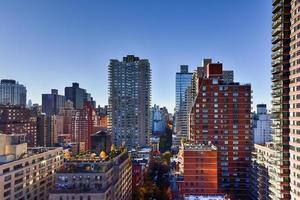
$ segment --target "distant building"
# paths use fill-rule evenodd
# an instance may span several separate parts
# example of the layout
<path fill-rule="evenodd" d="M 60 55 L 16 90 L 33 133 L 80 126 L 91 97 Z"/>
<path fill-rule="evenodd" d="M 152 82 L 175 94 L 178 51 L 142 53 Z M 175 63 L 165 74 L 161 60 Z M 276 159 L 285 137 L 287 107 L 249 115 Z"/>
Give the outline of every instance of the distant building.
<path fill-rule="evenodd" d="M 47 116 L 58 115 L 59 111 L 60 108 L 64 106 L 65 102 L 65 96 L 61 95 L 58 94 L 58 90 L 54 89 L 52 89 L 51 92 L 51 94 L 42 94 L 42 112 L 46 114 Z"/>
<path fill-rule="evenodd" d="M 59 116 L 63 118 L 63 129 L 62 134 L 59 134 L 58 137 L 58 142 L 61 143 L 68 143 L 72 142 L 72 120 L 76 113 L 76 111 L 73 106 L 73 104 L 69 99 L 62 108 L 61 106 L 59 113 Z"/>
<path fill-rule="evenodd" d="M 81 200 L 79 199 L 90 200 L 132 200 L 132 168 L 130 158 L 126 152 L 117 152 L 113 157 L 109 157 L 103 151 L 99 156 L 93 158 L 89 155 L 85 155 L 78 158 L 74 158 L 65 162 L 64 167 L 57 171 L 55 188 L 50 193 L 49 200 L 57 200 L 61 199 L 63 200 L 72 199 Z"/>
<path fill-rule="evenodd" d="M 147 59 L 141 59 L 132 55 L 128 55 L 127 57 L 124 57 L 122 61 L 111 59 L 108 67 L 109 73 L 109 103 L 108 114 L 109 112 L 108 128 L 112 131 L 113 141 L 117 146 L 121 146 L 124 143 L 128 149 L 140 147 L 149 146 L 150 142 L 151 124 L 151 113 L 150 109 L 151 103 L 151 73 L 150 64 Z"/>
<path fill-rule="evenodd" d="M 97 114 L 97 115 L 101 117 L 109 115 L 108 114 L 108 106 L 106 105 L 103 107 L 102 107 L 99 105 L 96 110 Z"/>
<path fill-rule="evenodd" d="M 37 138 L 36 140 L 37 134 L 37 118 L 31 116 L 31 111 L 24 106 L 16 105 L 0 105 L 0 131 L 1 131 L 5 134 L 25 134 L 26 136 L 26 141 L 28 144 L 28 146 L 33 147 L 37 145 Z"/>
<path fill-rule="evenodd" d="M 146 166 L 147 162 L 142 162 L 144 161 L 140 159 L 138 160 L 133 160 L 132 163 L 132 190 L 135 191 L 136 191 L 137 188 L 143 185 L 144 181 L 144 179 L 146 171 Z"/>
<path fill-rule="evenodd" d="M 209 63 L 204 69 L 203 76 L 198 78 L 198 91 L 191 110 L 190 117 L 190 133 L 189 137 L 191 141 L 202 143 L 211 143 L 217 147 L 219 152 L 218 163 L 218 170 L 220 175 L 218 178 L 219 187 L 220 191 L 230 195 L 234 199 L 247 199 L 249 196 L 250 180 L 251 158 L 251 152 L 253 144 L 251 125 L 251 84 L 241 84 L 237 82 L 231 82 L 223 79 L 223 65 L 220 63 Z"/>
<path fill-rule="evenodd" d="M 100 131 L 91 135 L 91 152 L 98 153 L 102 151 L 107 152 L 107 153 L 111 151 L 110 150 L 112 143 L 112 139 L 111 134 L 105 131 Z"/>
<path fill-rule="evenodd" d="M 33 100 L 29 99 L 27 104 L 27 108 L 31 108 L 32 106 L 32 101 Z"/>
<path fill-rule="evenodd" d="M 268 113 L 267 110 L 266 104 L 258 104 L 257 107 L 257 112 L 254 114 L 253 119 L 253 126 L 254 143 L 257 144 L 264 144 L 271 141 L 271 135 L 272 131 L 271 126 L 272 123 L 271 118 L 271 114 Z"/>
<path fill-rule="evenodd" d="M 76 111 L 74 116 L 72 118 L 72 124 L 71 129 L 72 127 L 72 139 L 71 137 L 72 142 L 80 143 L 80 145 L 84 145 L 83 149 L 88 150 L 92 149 L 91 148 L 91 136 L 93 133 L 93 127 L 96 113 L 91 102 L 85 102 L 83 108 Z"/>
<path fill-rule="evenodd" d="M 19 105 L 26 106 L 26 97 L 27 93 L 26 88 L 25 86 L 20 84 L 14 80 L 2 79 L 0 83 L 0 104 L 4 104 L 4 105 L 8 104 L 13 105 Z"/>
<path fill-rule="evenodd" d="M 36 117 L 42 113 L 42 106 L 38 104 L 33 104 L 29 109 L 32 117 Z"/>
<path fill-rule="evenodd" d="M 72 83 L 72 86 L 70 87 L 65 87 L 65 96 L 66 100 L 69 100 L 73 102 L 73 105 L 75 109 L 82 109 L 84 105 L 85 102 L 91 102 L 91 103 L 95 109 L 95 107 L 96 103 L 91 96 L 91 94 L 87 93 L 87 91 L 86 90 L 79 87 L 79 83 Z"/>
<path fill-rule="evenodd" d="M 59 136 L 63 134 L 63 117 L 62 117 L 58 115 L 47 116 L 43 113 L 44 114 L 40 114 L 37 118 L 37 144 L 38 146 L 51 147 L 56 146 L 59 142 Z"/>
<path fill-rule="evenodd" d="M 0 199 L 6 200 L 11 199 L 31 199 L 48 200 L 48 192 L 54 185 L 54 172 L 63 165 L 63 148 L 27 148 L 26 140 L 24 135 L 10 135 L 0 134 L 0 185 Z"/>
<path fill-rule="evenodd" d="M 187 142 L 183 142 L 179 154 L 180 172 L 183 177 L 178 179 L 179 192 L 181 196 L 196 195 L 214 195 L 219 194 L 218 177 L 218 154 L 217 147 L 213 145 L 209 144 L 207 145 L 203 144 L 199 144 Z"/>
<path fill-rule="evenodd" d="M 152 107 L 152 135 L 156 135 L 158 136 L 161 134 L 165 133 L 165 130 L 167 126 L 169 119 L 169 114 L 167 108 L 165 107 L 160 108 L 158 105 L 154 105 L 154 107 Z"/>
<path fill-rule="evenodd" d="M 188 138 L 189 126 L 188 128 L 189 120 L 189 111 L 190 113 L 189 106 L 190 101 L 189 96 L 189 90 L 191 87 L 192 83 L 192 79 L 193 73 L 189 72 L 188 69 L 188 65 L 181 65 L 180 68 L 180 72 L 176 72 L 176 98 L 175 119 L 175 124 L 176 140 L 174 140 L 173 145 L 174 146 L 179 147 L 181 142 L 181 139 L 186 139 Z"/>

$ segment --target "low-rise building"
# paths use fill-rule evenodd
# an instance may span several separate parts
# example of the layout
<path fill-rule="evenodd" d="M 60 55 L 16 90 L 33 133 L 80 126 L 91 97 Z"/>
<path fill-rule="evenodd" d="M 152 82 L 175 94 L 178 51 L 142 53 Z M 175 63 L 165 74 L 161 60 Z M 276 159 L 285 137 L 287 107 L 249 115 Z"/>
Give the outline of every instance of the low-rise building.
<path fill-rule="evenodd" d="M 59 170 L 56 175 L 56 180 L 55 189 L 50 192 L 49 200 L 101 200 L 130 200 L 132 197 L 132 168 L 131 161 L 127 152 L 115 151 L 109 153 L 108 156 L 104 151 L 100 153 L 99 157 L 94 154 L 83 155 L 71 158 L 65 162 L 64 167 Z"/>
<path fill-rule="evenodd" d="M 179 154 L 179 171 L 181 175 L 178 179 L 179 192 L 182 196 L 193 195 L 214 195 L 219 194 L 218 183 L 218 156 L 217 147 L 213 145 L 207 144 L 209 145 L 186 142 L 182 142 L 181 148 Z"/>
<path fill-rule="evenodd" d="M 63 165 L 63 148 L 49 148 L 45 147 L 33 148 L 27 148 L 27 145 L 25 135 L 15 134 L 10 135 L 0 134 L 0 199 L 7 200 L 17 199 L 19 200 L 23 199 L 36 200 L 48 200 L 48 192 L 54 185 L 54 175 L 57 169 Z"/>
<path fill-rule="evenodd" d="M 279 191 L 282 179 L 279 175 L 281 173 L 280 166 L 281 168 L 280 159 L 281 152 L 274 143 L 271 142 L 264 145 L 254 144 L 254 150 L 252 153 L 252 160 L 251 183 L 251 199 L 256 200 L 279 199 L 283 199 L 283 193 Z"/>

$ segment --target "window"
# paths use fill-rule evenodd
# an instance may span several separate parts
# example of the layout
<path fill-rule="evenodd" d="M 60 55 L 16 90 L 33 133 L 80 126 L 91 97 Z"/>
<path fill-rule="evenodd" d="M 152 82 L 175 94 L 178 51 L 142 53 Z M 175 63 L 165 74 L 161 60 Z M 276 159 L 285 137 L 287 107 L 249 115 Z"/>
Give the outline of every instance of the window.
<path fill-rule="evenodd" d="M 7 176 L 4 178 L 5 182 L 11 180 L 11 175 Z"/>

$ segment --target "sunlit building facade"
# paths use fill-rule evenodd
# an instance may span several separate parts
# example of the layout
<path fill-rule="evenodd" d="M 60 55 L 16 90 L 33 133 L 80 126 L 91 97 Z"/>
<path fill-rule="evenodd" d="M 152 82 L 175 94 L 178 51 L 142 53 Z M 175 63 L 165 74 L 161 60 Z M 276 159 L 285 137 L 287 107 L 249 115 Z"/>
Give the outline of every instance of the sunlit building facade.
<path fill-rule="evenodd" d="M 151 73 L 150 64 L 147 59 L 141 59 L 133 55 L 125 56 L 122 61 L 111 59 L 108 67 L 109 71 L 109 87 L 108 128 L 112 133 L 114 143 L 118 146 L 125 144 L 128 149 L 146 146 L 150 146 L 151 122 Z"/>
<path fill-rule="evenodd" d="M 48 200 L 48 192 L 54 185 L 54 176 L 56 172 L 63 164 L 63 148 L 47 148 L 43 147 L 27 148 L 26 140 L 24 135 L 10 135 L 0 134 L 0 140 L 1 144 L 0 149 L 0 199 L 6 200 L 19 199 L 42 200 Z"/>
<path fill-rule="evenodd" d="M 13 105 L 21 105 L 26 106 L 26 99 L 27 91 L 25 86 L 20 84 L 14 80 L 3 79 L 0 83 L 0 104 L 4 104 L 4 105 L 8 104 Z"/>
<path fill-rule="evenodd" d="M 190 134 L 189 139 L 192 141 L 206 144 L 211 143 L 217 147 L 219 152 L 218 161 L 218 183 L 220 192 L 231 195 L 232 199 L 245 199 L 249 198 L 250 179 L 251 159 L 252 142 L 251 119 L 251 84 L 241 84 L 237 82 L 228 82 L 228 80 L 223 78 L 223 65 L 220 63 L 209 63 L 204 69 L 204 75 L 198 79 L 198 93 L 190 114 Z"/>
<path fill-rule="evenodd" d="M 189 72 L 188 65 L 181 65 L 180 68 L 180 72 L 176 72 L 176 97 L 175 118 L 175 126 L 176 138 L 174 138 L 173 145 L 175 147 L 179 147 L 182 139 L 186 139 L 188 138 L 189 126 L 189 111 L 190 105 L 189 90 L 191 89 L 193 73 Z"/>

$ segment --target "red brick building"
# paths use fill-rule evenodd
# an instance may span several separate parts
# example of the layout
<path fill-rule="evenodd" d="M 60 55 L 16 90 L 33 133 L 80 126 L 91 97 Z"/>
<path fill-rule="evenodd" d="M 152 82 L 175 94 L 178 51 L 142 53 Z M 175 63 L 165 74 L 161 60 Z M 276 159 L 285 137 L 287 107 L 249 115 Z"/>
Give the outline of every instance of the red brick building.
<path fill-rule="evenodd" d="M 180 160 L 179 169 L 180 167 L 180 172 L 183 176 L 181 180 L 177 182 L 179 187 L 179 192 L 181 196 L 194 195 L 215 195 L 219 193 L 218 188 L 218 154 L 216 146 L 212 145 L 196 144 L 190 143 L 182 143 L 179 159 Z"/>
<path fill-rule="evenodd" d="M 145 167 L 142 163 L 136 162 L 138 161 L 133 160 L 132 163 L 132 185 L 134 191 L 136 189 L 144 183 Z"/>
<path fill-rule="evenodd" d="M 223 71 L 223 67 L 221 63 L 210 63 L 199 70 L 202 70 L 201 76 L 198 76 L 197 84 L 197 94 L 190 115 L 190 135 L 189 137 L 191 141 L 198 142 L 206 144 L 210 142 L 218 147 L 218 182 L 220 191 L 229 194 L 234 194 L 233 199 L 248 199 L 250 172 L 252 139 L 251 128 L 251 88 L 250 84 L 242 85 L 233 81 L 233 71 Z"/>
<path fill-rule="evenodd" d="M 37 121 L 36 117 L 32 117 L 29 109 L 25 108 L 25 106 L 13 105 L 0 105 L 0 133 L 1 131 L 5 134 L 25 134 L 26 136 L 26 140 L 28 144 L 29 147 L 33 147 L 36 146 L 37 142 Z"/>
<path fill-rule="evenodd" d="M 95 120 L 95 117 L 96 113 L 94 108 L 93 107 L 91 102 L 85 102 L 83 108 L 76 111 L 75 115 L 73 116 L 72 123 L 72 142 L 74 142 L 79 143 L 81 147 L 80 146 L 81 149 L 90 150 L 91 148 L 91 136 L 93 133 L 93 128 Z"/>

